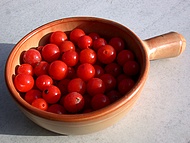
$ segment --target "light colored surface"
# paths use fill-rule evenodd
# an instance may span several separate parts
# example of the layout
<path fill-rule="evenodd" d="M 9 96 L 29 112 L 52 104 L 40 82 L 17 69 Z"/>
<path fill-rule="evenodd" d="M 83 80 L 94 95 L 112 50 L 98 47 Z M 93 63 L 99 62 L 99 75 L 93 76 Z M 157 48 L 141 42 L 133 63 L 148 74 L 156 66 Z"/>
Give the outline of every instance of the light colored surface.
<path fill-rule="evenodd" d="M 157 143 L 190 143 L 190 75 L 189 73 L 190 69 L 189 58 L 190 52 L 189 48 L 190 38 L 190 0 L 184 0 L 153 1 L 145 0 L 124 1 L 120 0 L 98 0 L 94 1 L 80 0 L 81 1 L 71 0 L 67 1 L 63 0 L 56 0 L 52 1 L 38 0 L 29 1 L 25 0 L 0 0 L 0 13 L 1 17 L 0 26 L 0 73 L 1 71 L 0 80 L 0 142 L 4 143 L 19 142 L 17 143 L 28 142 L 40 142 L 45 143 L 52 142 L 56 143 L 61 142 L 99 142 L 104 143 L 113 142 L 121 143 L 125 142 L 136 143 L 148 143 L 152 142 Z M 10 51 L 17 42 L 26 34 L 37 27 L 53 20 L 73 16 L 95 16 L 110 19 L 120 23 L 130 28 L 141 38 L 144 39 L 172 31 L 180 32 L 187 39 L 187 47 L 183 54 L 176 58 L 166 59 L 155 61 L 151 61 L 151 65 L 148 79 L 140 98 L 132 110 L 120 121 L 116 124 L 100 132 L 88 135 L 78 136 L 64 136 L 55 134 L 45 130 L 33 123 L 22 114 L 10 97 L 4 82 L 4 67 L 6 59 Z"/>

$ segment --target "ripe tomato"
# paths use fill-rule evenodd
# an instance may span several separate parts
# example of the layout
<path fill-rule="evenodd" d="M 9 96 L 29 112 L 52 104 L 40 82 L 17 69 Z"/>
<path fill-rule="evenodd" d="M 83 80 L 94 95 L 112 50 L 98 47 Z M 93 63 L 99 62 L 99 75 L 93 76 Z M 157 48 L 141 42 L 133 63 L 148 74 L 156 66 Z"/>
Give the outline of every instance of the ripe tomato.
<path fill-rule="evenodd" d="M 87 81 L 92 78 L 93 78 L 95 74 L 95 70 L 93 66 L 92 65 L 88 63 L 84 63 L 84 64 L 79 65 L 77 69 L 77 76 L 82 79 L 82 80 Z"/>
<path fill-rule="evenodd" d="M 90 36 L 86 35 L 83 36 L 79 37 L 81 38 L 78 38 L 77 44 L 80 49 L 86 49 L 91 47 L 92 45 L 92 38 Z"/>
<path fill-rule="evenodd" d="M 53 104 L 49 106 L 47 110 L 49 112 L 55 113 L 58 114 L 65 114 L 66 112 L 65 108 L 61 105 L 59 104 Z"/>
<path fill-rule="evenodd" d="M 35 84 L 38 89 L 43 90 L 48 86 L 49 86 L 53 84 L 53 80 L 50 76 L 46 75 L 41 75 L 37 77 L 35 81 Z"/>
<path fill-rule="evenodd" d="M 101 66 L 97 65 L 93 65 L 95 70 L 95 76 L 93 76 L 99 78 L 100 76 L 104 74 L 104 70 Z"/>
<path fill-rule="evenodd" d="M 78 40 L 80 37 L 85 35 L 85 32 L 81 29 L 77 28 L 73 30 L 72 30 L 69 36 L 71 41 L 75 43 L 73 44 L 77 44 Z"/>
<path fill-rule="evenodd" d="M 110 39 L 109 43 L 112 47 L 113 46 L 117 53 L 118 53 L 125 48 L 125 45 L 123 40 L 119 37 L 114 37 Z"/>
<path fill-rule="evenodd" d="M 101 46 L 105 46 L 107 43 L 105 39 L 103 38 L 99 38 L 93 41 L 93 45 L 92 46 L 95 51 L 99 51 L 98 50 Z"/>
<path fill-rule="evenodd" d="M 26 74 L 33 75 L 33 67 L 29 64 L 20 64 L 22 65 L 18 66 L 16 73 L 17 74 Z"/>
<path fill-rule="evenodd" d="M 64 97 L 64 106 L 67 111 L 71 113 L 77 113 L 83 109 L 84 105 L 84 100 L 83 96 L 79 93 L 75 92 L 72 92 L 68 94 Z"/>
<path fill-rule="evenodd" d="M 123 50 L 119 52 L 117 56 L 117 63 L 122 66 L 128 61 L 133 61 L 134 59 L 134 54 L 129 50 Z"/>
<path fill-rule="evenodd" d="M 54 44 L 46 44 L 43 48 L 41 52 L 43 59 L 48 62 L 52 62 L 58 59 L 60 55 L 60 51 L 58 46 Z"/>
<path fill-rule="evenodd" d="M 35 99 L 43 97 L 42 96 L 42 92 L 40 90 L 36 89 L 32 89 L 27 92 L 26 93 L 24 97 L 24 98 L 26 101 L 27 102 L 30 104 L 32 104 L 32 103 Z"/>
<path fill-rule="evenodd" d="M 103 80 L 101 81 L 103 81 L 105 85 L 106 91 L 107 92 L 111 90 L 115 89 L 117 83 L 115 78 L 110 74 L 104 74 L 99 78 Z"/>
<path fill-rule="evenodd" d="M 57 85 L 57 86 L 60 90 L 62 95 L 64 95 L 68 93 L 68 85 L 70 81 L 70 79 L 65 79 L 67 78 L 60 80 Z"/>
<path fill-rule="evenodd" d="M 34 70 L 33 70 L 35 75 L 37 76 L 44 75 L 48 74 L 49 63 L 45 61 L 42 61 L 37 64 L 36 65 L 34 68 Z"/>
<path fill-rule="evenodd" d="M 67 52 L 63 53 L 62 57 L 62 61 L 66 64 L 68 64 L 66 65 L 71 67 L 74 66 L 78 63 L 79 57 L 77 52 L 73 50 L 68 50 L 70 51 L 65 51 Z"/>
<path fill-rule="evenodd" d="M 48 109 L 48 105 L 46 101 L 42 98 L 38 98 L 36 99 L 32 102 L 32 106 L 33 106 L 41 110 L 47 111 L 46 110 Z"/>
<path fill-rule="evenodd" d="M 93 32 L 87 35 L 91 37 L 93 41 L 99 38 L 100 38 L 99 34 Z"/>
<path fill-rule="evenodd" d="M 112 90 L 110 91 L 105 95 L 108 97 L 110 101 L 110 103 L 112 103 L 118 100 L 122 97 L 120 93 L 116 90 Z"/>
<path fill-rule="evenodd" d="M 34 85 L 34 79 L 31 75 L 27 74 L 19 74 L 15 76 L 14 81 L 14 85 L 17 90 L 21 92 L 26 92 L 32 89 Z"/>
<path fill-rule="evenodd" d="M 135 83 L 131 78 L 125 78 L 127 79 L 123 79 L 118 85 L 118 88 L 119 92 L 123 95 L 127 94 L 127 92 L 129 92 L 133 87 Z"/>
<path fill-rule="evenodd" d="M 64 41 L 68 39 L 66 34 L 64 32 L 60 31 L 56 31 L 52 33 L 50 37 L 50 43 L 57 44 L 55 45 L 60 46 L 60 44 Z"/>
<path fill-rule="evenodd" d="M 69 41 L 63 41 L 59 47 L 60 49 L 61 54 L 67 51 L 71 50 L 75 50 L 75 46 L 73 42 Z"/>
<path fill-rule="evenodd" d="M 81 94 L 84 94 L 86 90 L 86 83 L 80 78 L 75 78 L 71 80 L 70 81 L 68 84 L 68 91 L 71 92 L 77 92 Z"/>
<path fill-rule="evenodd" d="M 41 61 L 42 59 L 41 55 L 39 51 L 35 49 L 30 49 L 25 52 L 24 53 L 23 58 L 23 62 L 31 65 L 34 67 L 37 63 Z"/>
<path fill-rule="evenodd" d="M 80 63 L 85 63 L 94 64 L 96 61 L 96 52 L 94 50 L 90 49 L 85 49 L 81 51 L 79 57 Z"/>
<path fill-rule="evenodd" d="M 137 75 L 139 72 L 139 68 L 140 68 L 138 63 L 135 61 L 129 61 L 125 63 L 123 67 L 123 70 L 125 74 L 130 76 L 135 75 Z"/>
<path fill-rule="evenodd" d="M 105 85 L 103 81 L 99 78 L 91 78 L 87 83 L 87 93 L 92 96 L 94 96 L 94 95 L 102 93 L 102 95 L 105 91 Z"/>
<path fill-rule="evenodd" d="M 116 57 L 116 51 L 115 50 L 112 46 L 108 45 L 104 45 L 106 46 L 101 46 L 98 50 L 97 56 L 100 62 L 105 63 L 103 64 L 108 64 L 113 62 L 114 61 Z"/>
<path fill-rule="evenodd" d="M 105 67 L 105 72 L 112 75 L 112 76 L 117 77 L 122 73 L 122 69 L 121 66 L 114 62 L 113 63 L 107 64 Z"/>
<path fill-rule="evenodd" d="M 61 80 L 66 77 L 67 73 L 67 66 L 63 61 L 57 60 L 55 61 L 53 61 L 50 65 L 48 71 L 49 75 L 53 78 L 51 79 L 57 80 Z"/>
<path fill-rule="evenodd" d="M 58 102 L 61 97 L 61 92 L 57 86 L 51 85 L 49 86 L 48 86 L 45 88 L 44 89 L 42 93 L 42 96 L 45 101 L 50 104 L 53 104 Z"/>
<path fill-rule="evenodd" d="M 107 106 L 110 104 L 109 98 L 103 94 L 97 94 L 94 96 L 93 97 L 91 101 L 91 105 L 94 110 L 97 110 Z"/>

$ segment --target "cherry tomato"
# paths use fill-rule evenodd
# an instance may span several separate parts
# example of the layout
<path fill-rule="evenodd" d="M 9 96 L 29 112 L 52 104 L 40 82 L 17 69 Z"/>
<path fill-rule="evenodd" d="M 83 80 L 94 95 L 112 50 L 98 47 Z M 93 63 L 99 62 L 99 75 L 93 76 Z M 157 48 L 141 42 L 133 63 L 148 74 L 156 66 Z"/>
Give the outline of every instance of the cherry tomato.
<path fill-rule="evenodd" d="M 49 86 L 53 84 L 53 80 L 50 76 L 46 75 L 40 75 L 40 77 L 39 75 L 35 81 L 36 87 L 41 90 L 43 90 L 48 86 Z"/>
<path fill-rule="evenodd" d="M 100 62 L 105 63 L 103 64 L 108 64 L 113 62 L 114 61 L 116 57 L 116 51 L 115 50 L 112 46 L 108 45 L 104 45 L 106 46 L 101 46 L 98 50 L 97 56 Z"/>
<path fill-rule="evenodd" d="M 79 65 L 77 69 L 77 76 L 82 79 L 82 80 L 87 81 L 92 78 L 93 78 L 95 74 L 95 70 L 93 66 L 92 65 L 88 63 L 84 63 L 84 64 Z"/>
<path fill-rule="evenodd" d="M 81 94 L 84 94 L 86 90 L 86 85 L 84 81 L 80 78 L 75 78 L 71 80 L 70 81 L 68 84 L 68 91 L 71 92 L 77 92 Z"/>
<path fill-rule="evenodd" d="M 112 76 L 117 77 L 122 73 L 122 69 L 121 66 L 114 62 L 113 63 L 107 64 L 105 67 L 105 72 L 112 75 Z"/>
<path fill-rule="evenodd" d="M 42 61 L 37 64 L 36 65 L 34 68 L 34 74 L 37 76 L 44 75 L 48 74 L 49 63 L 45 61 Z"/>
<path fill-rule="evenodd" d="M 17 90 L 21 92 L 26 92 L 32 89 L 34 85 L 34 79 L 31 75 L 27 74 L 19 74 L 15 76 L 14 81 L 14 85 Z"/>
<path fill-rule="evenodd" d="M 71 50 L 75 50 L 75 44 L 74 46 L 73 42 L 69 41 L 63 41 L 59 47 L 60 49 L 61 54 L 67 51 Z"/>
<path fill-rule="evenodd" d="M 120 74 L 117 78 L 117 83 L 118 83 L 124 79 L 129 78 L 131 77 L 129 76 L 128 76 L 125 74 Z"/>
<path fill-rule="evenodd" d="M 71 113 L 77 113 L 81 111 L 83 109 L 84 105 L 84 100 L 83 96 L 79 93 L 75 92 L 72 92 L 68 94 L 64 97 L 64 106 L 67 111 Z"/>
<path fill-rule="evenodd" d="M 65 79 L 67 78 L 60 80 L 57 85 L 57 86 L 60 90 L 62 95 L 64 95 L 68 94 L 68 85 L 70 81 L 70 79 Z"/>
<path fill-rule="evenodd" d="M 99 38 L 100 38 L 99 34 L 93 32 L 87 35 L 91 37 L 93 41 Z"/>
<path fill-rule="evenodd" d="M 127 78 L 125 79 L 124 79 L 118 84 L 118 88 L 119 92 L 123 95 L 127 94 L 127 92 L 129 92 L 133 87 L 135 83 L 132 79 L 128 78 Z"/>
<path fill-rule="evenodd" d="M 133 61 L 134 59 L 134 54 L 129 50 L 123 50 L 119 52 L 117 56 L 117 63 L 122 66 L 128 61 Z"/>
<path fill-rule="evenodd" d="M 80 63 L 85 63 L 94 64 L 96 61 L 96 52 L 94 50 L 90 49 L 85 49 L 81 51 L 79 57 Z"/>
<path fill-rule="evenodd" d="M 85 35 L 85 32 L 81 29 L 77 28 L 73 30 L 72 30 L 69 36 L 71 41 L 75 43 L 75 45 L 78 41 L 78 40 L 80 37 Z"/>
<path fill-rule="evenodd" d="M 139 64 L 135 61 L 129 61 L 125 63 L 123 67 L 123 70 L 125 74 L 130 76 L 133 75 L 137 75 L 139 72 Z"/>
<path fill-rule="evenodd" d="M 95 76 L 93 76 L 99 78 L 100 76 L 104 74 L 104 70 L 101 66 L 97 65 L 93 65 L 95 70 Z"/>
<path fill-rule="evenodd" d="M 48 71 L 49 75 L 53 78 L 51 79 L 57 80 L 61 80 L 66 77 L 67 73 L 67 66 L 63 61 L 57 60 L 55 61 L 53 61 L 50 65 Z"/>
<path fill-rule="evenodd" d="M 68 71 L 67 74 L 66 78 L 71 79 L 75 78 L 76 76 L 77 78 L 76 72 L 74 67 L 68 67 L 67 70 Z"/>
<path fill-rule="evenodd" d="M 62 57 L 62 61 L 66 64 L 68 65 L 66 66 L 71 66 L 71 67 L 76 65 L 78 63 L 79 57 L 77 52 L 73 50 L 68 50 L 70 51 L 65 51 L 67 52 L 63 53 Z"/>
<path fill-rule="evenodd" d="M 117 83 L 115 78 L 110 74 L 104 74 L 99 78 L 103 80 L 101 81 L 103 81 L 105 85 L 106 91 L 107 92 L 111 90 L 115 89 Z"/>
<path fill-rule="evenodd" d="M 59 104 L 53 104 L 49 106 L 47 110 L 49 112 L 55 113 L 58 114 L 65 114 L 66 112 L 65 108 L 61 105 Z"/>
<path fill-rule="evenodd" d="M 26 74 L 33 75 L 33 67 L 29 64 L 21 64 L 18 68 L 16 72 L 18 74 Z"/>
<path fill-rule="evenodd" d="M 48 105 L 46 101 L 42 98 L 38 98 L 36 99 L 32 102 L 32 106 L 33 106 L 41 110 L 47 111 L 46 110 L 48 109 Z"/>
<path fill-rule="evenodd" d="M 23 58 L 23 62 L 26 63 L 27 63 L 33 66 L 34 67 L 37 63 L 41 61 L 42 59 L 41 55 L 39 51 L 35 49 L 30 49 L 25 52 L 24 53 Z"/>
<path fill-rule="evenodd" d="M 125 48 L 125 45 L 123 40 L 119 37 L 115 37 L 111 38 L 111 40 L 109 42 L 110 45 L 113 46 L 117 53 L 118 53 Z"/>
<path fill-rule="evenodd" d="M 110 104 L 109 98 L 103 94 L 97 94 L 94 96 L 93 97 L 91 101 L 92 108 L 95 110 L 97 110 L 107 106 Z"/>
<path fill-rule="evenodd" d="M 60 57 L 60 51 L 58 46 L 54 44 L 46 44 L 43 48 L 41 52 L 42 54 L 43 59 L 48 62 L 52 62 L 56 60 Z"/>
<path fill-rule="evenodd" d="M 91 47 L 92 45 L 92 38 L 90 36 L 86 35 L 83 36 L 79 37 L 81 38 L 78 38 L 77 44 L 80 49 L 86 49 Z"/>
<path fill-rule="evenodd" d="M 61 92 L 57 86 L 51 85 L 49 86 L 48 86 L 45 88 L 44 89 L 42 93 L 42 96 L 44 100 L 48 103 L 53 104 L 58 102 L 61 97 Z"/>
<path fill-rule="evenodd" d="M 103 81 L 99 78 L 91 78 L 87 83 L 87 93 L 92 96 L 93 96 L 97 94 L 104 93 L 105 91 L 105 85 Z"/>
<path fill-rule="evenodd" d="M 57 46 L 61 46 L 60 45 L 63 41 L 67 40 L 67 36 L 64 32 L 60 31 L 56 31 L 52 33 L 50 37 L 50 43 L 56 44 Z"/>
<path fill-rule="evenodd" d="M 113 90 L 109 91 L 106 95 L 109 99 L 111 104 L 112 103 L 113 103 L 118 100 L 122 97 L 120 93 L 116 90 Z"/>
<path fill-rule="evenodd" d="M 27 92 L 26 93 L 24 97 L 24 98 L 26 101 L 27 102 L 30 104 L 32 104 L 32 103 L 35 99 L 43 97 L 42 96 L 42 92 L 40 90 L 36 89 L 32 89 Z"/>
<path fill-rule="evenodd" d="M 93 45 L 92 46 L 95 51 L 99 51 L 98 50 L 101 46 L 105 46 L 107 43 L 105 39 L 103 38 L 99 38 L 93 41 Z"/>

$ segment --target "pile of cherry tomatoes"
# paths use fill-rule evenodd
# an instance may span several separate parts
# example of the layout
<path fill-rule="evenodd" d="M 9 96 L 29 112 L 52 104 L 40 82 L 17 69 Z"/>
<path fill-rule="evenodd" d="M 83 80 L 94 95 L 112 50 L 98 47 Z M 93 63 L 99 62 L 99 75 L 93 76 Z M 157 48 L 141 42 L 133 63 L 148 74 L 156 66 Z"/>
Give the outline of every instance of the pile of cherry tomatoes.
<path fill-rule="evenodd" d="M 37 47 L 28 49 L 20 56 L 21 62 L 16 68 L 16 73 L 13 79 L 14 85 L 18 92 L 22 93 L 24 100 L 33 106 L 42 110 L 59 114 L 68 114 L 85 113 L 100 109 L 118 100 L 133 88 L 140 71 L 140 67 L 133 52 L 127 48 L 126 43 L 119 37 L 113 37 L 109 39 L 106 39 L 97 33 L 90 33 L 86 34 L 82 29 L 78 28 L 74 29 L 68 34 L 62 31 L 56 31 L 52 33 L 47 44 Z"/>

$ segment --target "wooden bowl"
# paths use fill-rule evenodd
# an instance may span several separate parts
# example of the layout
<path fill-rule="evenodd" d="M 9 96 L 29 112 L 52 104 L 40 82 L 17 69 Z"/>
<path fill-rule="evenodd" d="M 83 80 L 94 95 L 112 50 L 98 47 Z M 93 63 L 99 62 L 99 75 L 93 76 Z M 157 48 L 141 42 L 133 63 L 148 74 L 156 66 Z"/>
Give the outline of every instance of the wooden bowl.
<path fill-rule="evenodd" d="M 103 129 L 112 125 L 124 116 L 132 107 L 140 95 L 148 75 L 149 67 L 150 60 L 177 56 L 182 53 L 185 48 L 185 40 L 182 35 L 174 32 L 166 34 L 146 40 L 142 40 L 135 35 L 131 30 L 120 24 L 109 20 L 99 18 L 89 17 L 75 17 L 71 18 L 67 18 L 54 21 L 46 24 L 34 30 L 21 39 L 15 46 L 11 52 L 9 56 L 6 64 L 5 75 L 6 83 L 11 95 L 16 102 L 18 106 L 25 115 L 31 120 L 40 126 L 46 129 L 57 133 L 70 135 L 85 134 L 92 133 Z M 60 115 L 40 110 L 32 106 L 25 101 L 20 95 L 14 87 L 12 78 L 15 74 L 15 67 L 20 64 L 20 56 L 22 52 L 32 47 L 36 47 L 40 45 L 44 45 L 52 32 L 59 30 L 67 32 L 72 30 L 75 28 L 82 28 L 86 33 L 95 32 L 105 36 L 110 37 L 118 36 L 123 38 L 127 44 L 130 49 L 134 52 L 140 65 L 140 74 L 138 79 L 133 89 L 129 91 L 126 95 L 116 102 L 102 109 L 88 113 L 82 114 L 64 115 Z"/>

